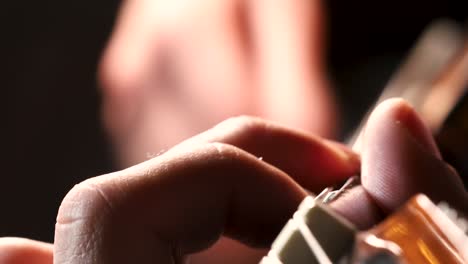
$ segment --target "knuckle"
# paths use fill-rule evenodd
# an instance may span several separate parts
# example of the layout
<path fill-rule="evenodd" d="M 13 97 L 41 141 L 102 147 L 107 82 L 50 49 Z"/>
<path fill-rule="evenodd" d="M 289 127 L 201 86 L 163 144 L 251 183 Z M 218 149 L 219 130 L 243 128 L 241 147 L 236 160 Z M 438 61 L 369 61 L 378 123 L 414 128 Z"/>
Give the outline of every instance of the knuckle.
<path fill-rule="evenodd" d="M 212 166 L 221 166 L 217 169 L 228 171 L 237 170 L 241 168 L 245 168 L 251 166 L 252 158 L 250 154 L 239 148 L 235 146 L 223 143 L 214 142 L 212 143 L 208 143 L 205 147 L 207 151 L 205 151 L 206 155 L 203 159 L 209 160 Z"/>
<path fill-rule="evenodd" d="M 212 154 L 215 158 L 223 160 L 226 159 L 235 159 L 239 157 L 240 153 L 240 149 L 237 148 L 231 145 L 226 144 L 217 142 L 212 142 L 214 143 L 209 143 L 208 145 L 211 149 L 213 151 Z"/>
<path fill-rule="evenodd" d="M 56 257 L 57 263 L 67 263 L 71 262 L 78 263 L 88 263 L 88 259 L 97 257 L 97 249 L 102 238 L 101 235 L 105 227 L 106 222 L 113 219 L 110 215 L 110 203 L 104 192 L 101 184 L 95 182 L 95 177 L 74 186 L 65 197 L 61 203 L 57 217 L 55 229 L 55 234 L 54 261 Z"/>
<path fill-rule="evenodd" d="M 257 122 L 258 118 L 252 116 L 246 115 L 240 115 L 232 117 L 231 117 L 225 120 L 223 123 L 239 125 L 239 126 L 243 126 L 250 125 Z"/>
<path fill-rule="evenodd" d="M 265 126 L 266 122 L 259 118 L 251 116 L 245 115 L 239 115 L 241 116 L 237 116 L 229 118 L 222 122 L 217 126 L 217 128 L 228 129 L 245 132 L 255 131 L 260 129 L 264 129 L 266 125 Z"/>
<path fill-rule="evenodd" d="M 117 98 L 124 96 L 126 92 L 138 86 L 139 77 L 137 70 L 133 71 L 129 71 L 126 65 L 130 64 L 130 61 L 125 61 L 129 59 L 116 52 L 116 46 L 121 44 L 114 44 L 107 47 L 103 57 L 100 62 L 98 68 L 98 80 L 103 93 L 108 97 Z"/>
<path fill-rule="evenodd" d="M 67 194 L 61 203 L 57 217 L 57 224 L 64 224 L 64 225 L 77 222 L 96 222 L 98 221 L 110 213 L 112 208 L 109 196 L 105 192 L 101 183 L 98 182 L 93 178 L 84 181 L 74 186 Z"/>

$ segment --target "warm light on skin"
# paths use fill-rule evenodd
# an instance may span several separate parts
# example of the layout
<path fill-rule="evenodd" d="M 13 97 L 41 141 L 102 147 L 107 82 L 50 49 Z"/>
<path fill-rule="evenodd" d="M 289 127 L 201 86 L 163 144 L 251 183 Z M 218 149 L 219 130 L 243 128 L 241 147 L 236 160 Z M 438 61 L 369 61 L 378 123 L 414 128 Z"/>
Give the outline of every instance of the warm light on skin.
<path fill-rule="evenodd" d="M 333 93 L 325 74 L 323 10 L 320 1 L 296 0 L 292 1 L 278 0 L 273 4 L 269 1 L 171 0 L 127 0 L 123 4 L 112 35 L 101 62 L 99 75 L 103 92 L 103 117 L 106 128 L 113 141 L 122 168 L 143 161 L 148 153 L 157 153 L 214 125 L 229 117 L 241 115 L 255 115 L 332 139 L 336 134 L 337 112 Z"/>

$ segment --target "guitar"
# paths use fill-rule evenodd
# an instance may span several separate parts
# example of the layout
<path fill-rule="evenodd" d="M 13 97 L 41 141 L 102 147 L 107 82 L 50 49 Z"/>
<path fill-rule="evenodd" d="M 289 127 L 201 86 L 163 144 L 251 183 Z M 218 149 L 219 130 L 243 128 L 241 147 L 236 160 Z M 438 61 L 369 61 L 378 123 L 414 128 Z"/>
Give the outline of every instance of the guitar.
<path fill-rule="evenodd" d="M 345 189 L 354 184 L 352 179 L 336 192 L 328 188 L 316 197 L 308 196 L 301 204 L 299 208 L 280 233 L 267 256 L 262 259 L 261 264 L 329 264 L 334 263 L 349 264 L 455 264 L 468 263 L 468 221 L 458 212 L 445 203 L 435 205 L 425 194 L 418 194 L 412 198 L 402 207 L 375 227 L 365 231 L 359 231 L 345 219 L 333 212 L 326 204 L 337 197 Z M 410 55 L 408 60 L 400 69 L 379 98 L 377 103 L 389 97 L 400 96 L 411 102 L 415 109 L 419 111 L 433 130 L 438 144 L 445 159 L 457 169 L 467 188 L 468 184 L 468 90 L 468 45 L 461 34 L 443 22 L 430 28 Z M 352 143 L 358 138 L 361 129 L 359 127 L 348 142 Z M 443 103 L 434 104 L 443 98 Z M 365 117 L 360 127 L 366 122 Z"/>

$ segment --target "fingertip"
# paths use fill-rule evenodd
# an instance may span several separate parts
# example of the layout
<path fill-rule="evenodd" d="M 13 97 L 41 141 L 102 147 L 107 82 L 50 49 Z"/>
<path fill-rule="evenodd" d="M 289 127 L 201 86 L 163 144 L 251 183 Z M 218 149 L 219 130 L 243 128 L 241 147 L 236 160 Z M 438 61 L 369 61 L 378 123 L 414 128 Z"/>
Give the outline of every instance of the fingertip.
<path fill-rule="evenodd" d="M 395 112 L 395 119 L 403 123 L 410 133 L 415 139 L 416 137 L 421 144 L 419 145 L 427 150 L 430 153 L 441 159 L 441 154 L 432 135 L 432 132 L 425 122 L 415 110 L 409 103 L 402 99 L 394 99 L 389 101 L 390 103 L 394 102 L 396 111 Z"/>
<path fill-rule="evenodd" d="M 359 174 L 361 166 L 361 159 L 360 155 L 346 146 L 336 142 L 329 140 L 323 140 L 326 147 L 329 147 L 330 152 L 334 153 L 337 161 L 341 161 L 341 166 L 343 171 L 343 175 L 347 178 L 351 175 L 355 175 Z"/>
<path fill-rule="evenodd" d="M 436 200 L 443 200 L 454 201 L 461 198 L 460 182 L 456 175 L 452 173 L 441 159 L 440 153 L 430 131 L 412 107 L 402 99 L 390 99 L 377 106 L 369 119 L 363 138 L 363 149 L 362 182 L 367 191 L 381 208 L 385 211 L 390 212 L 396 209 L 406 202 L 410 197 L 419 192 L 424 193 Z"/>

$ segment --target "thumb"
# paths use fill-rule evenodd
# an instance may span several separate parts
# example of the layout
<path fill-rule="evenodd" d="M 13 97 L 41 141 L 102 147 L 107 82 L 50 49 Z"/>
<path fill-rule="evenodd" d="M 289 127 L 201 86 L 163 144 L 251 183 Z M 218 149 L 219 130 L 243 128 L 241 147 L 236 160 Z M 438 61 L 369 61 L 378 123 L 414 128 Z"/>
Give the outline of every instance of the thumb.
<path fill-rule="evenodd" d="M 386 215 L 401 207 L 409 198 L 418 193 L 424 193 L 435 202 L 444 200 L 464 214 L 468 212 L 468 199 L 461 180 L 455 171 L 442 160 L 438 149 L 430 132 L 414 110 L 404 101 L 400 99 L 390 99 L 380 104 L 371 115 L 361 139 L 361 147 L 362 151 L 361 160 L 361 176 L 362 186 L 358 186 L 350 190 L 331 205 L 335 210 L 356 224 L 359 228 L 366 229 L 382 219 Z"/>
<path fill-rule="evenodd" d="M 467 193 L 457 173 L 447 164 L 443 161 L 429 130 L 411 107 L 404 101 L 400 99 L 391 99 L 381 104 L 372 114 L 367 125 L 363 140 L 362 167 L 362 184 L 373 199 L 384 212 L 390 212 L 396 209 L 417 193 L 423 193 L 430 197 L 434 202 L 445 201 L 464 212 L 468 212 Z"/>

